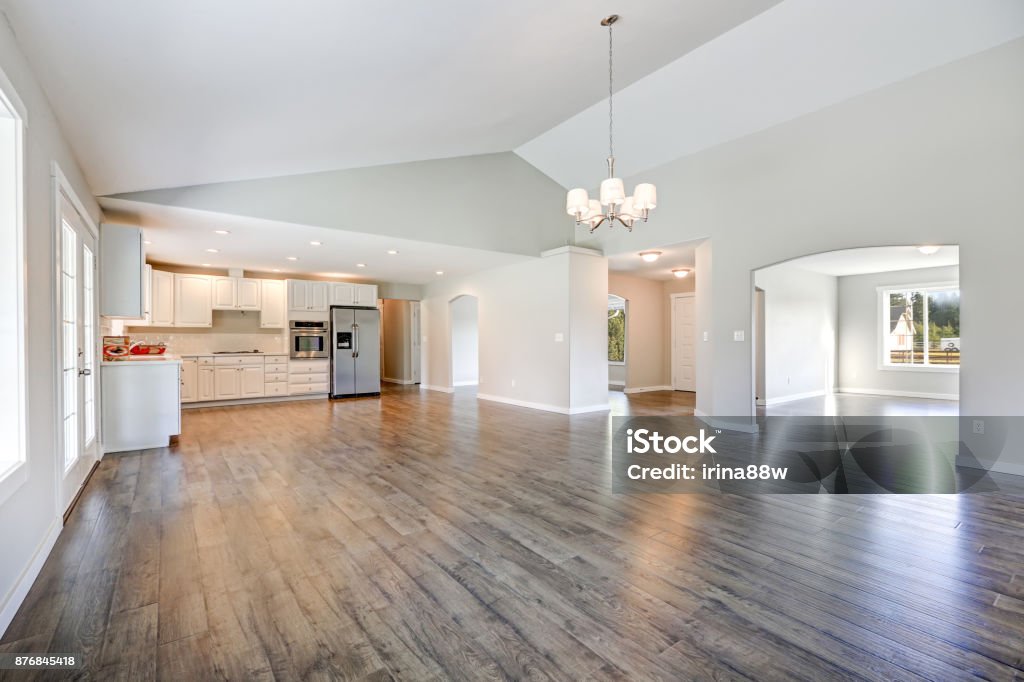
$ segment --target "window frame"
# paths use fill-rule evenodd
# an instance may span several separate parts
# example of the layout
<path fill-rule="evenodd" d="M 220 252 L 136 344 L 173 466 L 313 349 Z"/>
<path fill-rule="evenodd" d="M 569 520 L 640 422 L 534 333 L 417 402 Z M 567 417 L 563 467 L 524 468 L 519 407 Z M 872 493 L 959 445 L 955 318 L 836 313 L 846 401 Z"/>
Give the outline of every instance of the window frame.
<path fill-rule="evenodd" d="M 886 338 L 889 333 L 890 316 L 889 305 L 889 295 L 894 292 L 917 291 L 927 294 L 943 291 L 960 291 L 960 284 L 956 281 L 946 281 L 944 282 L 935 282 L 885 285 L 877 287 L 877 311 L 878 329 L 876 334 L 878 350 L 877 354 L 878 370 L 883 371 L 947 373 L 959 373 L 961 365 L 937 365 L 925 364 L 919 365 L 890 363 L 887 355 Z M 925 321 L 925 347 L 927 350 L 927 317 Z M 927 300 L 924 304 L 925 315 L 927 313 Z"/>
<path fill-rule="evenodd" d="M 0 69 L 0 106 L 6 109 L 14 120 L 14 151 L 15 157 L 14 218 L 15 268 L 12 274 L 15 286 L 15 335 L 17 374 L 8 390 L 14 390 L 17 413 L 14 417 L 17 425 L 13 438 L 16 442 L 15 456 L 8 464 L 0 463 L 0 506 L 4 503 L 28 481 L 30 466 L 28 455 L 27 364 L 26 321 L 27 299 L 26 245 L 27 231 L 25 206 L 27 198 L 26 185 L 27 165 L 25 149 L 28 124 L 28 112 L 17 91 L 2 69 Z"/>
<path fill-rule="evenodd" d="M 622 300 L 623 304 L 622 308 L 624 321 L 623 328 L 623 361 L 606 360 L 609 366 L 625 366 L 628 355 L 628 312 L 629 302 L 626 298 L 610 292 L 609 296 L 613 296 Z M 606 313 L 611 310 L 610 306 L 606 309 Z M 607 347 L 606 349 L 606 358 L 607 356 Z"/>

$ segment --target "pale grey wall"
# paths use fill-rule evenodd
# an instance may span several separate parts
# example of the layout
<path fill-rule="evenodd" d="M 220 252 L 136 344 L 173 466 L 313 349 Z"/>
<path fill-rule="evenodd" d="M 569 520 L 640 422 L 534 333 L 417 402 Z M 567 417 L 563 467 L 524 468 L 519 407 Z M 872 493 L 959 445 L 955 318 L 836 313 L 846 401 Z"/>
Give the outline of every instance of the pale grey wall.
<path fill-rule="evenodd" d="M 408 381 L 412 379 L 412 354 L 411 302 L 404 300 L 384 299 L 382 313 L 382 378 L 391 379 L 398 381 Z"/>
<path fill-rule="evenodd" d="M 934 397 L 955 397 L 958 393 L 959 376 L 955 373 L 920 370 L 909 371 L 880 369 L 880 315 L 877 287 L 890 285 L 950 282 L 959 282 L 958 267 L 952 266 L 842 277 L 839 280 L 839 388 L 866 391 L 894 392 L 912 395 L 928 394 Z"/>
<path fill-rule="evenodd" d="M 28 126 L 25 139 L 25 214 L 27 225 L 25 266 L 27 289 L 27 394 L 28 422 L 27 429 L 29 478 L 0 508 L 0 612 L 10 605 L 11 591 L 30 564 L 47 534 L 59 524 L 56 497 L 57 458 L 55 437 L 56 421 L 54 358 L 54 324 L 52 318 L 54 291 L 53 246 L 51 161 L 56 160 L 94 221 L 99 222 L 100 212 L 64 138 L 45 95 L 38 85 L 7 24 L 0 20 L 0 66 L 28 110 Z"/>
<path fill-rule="evenodd" d="M 574 226 L 564 212 L 565 193 L 563 188 L 512 152 L 395 164 L 364 168 L 122 194 L 118 198 L 267 219 L 534 256 L 544 250 L 565 244 L 573 235 Z"/>
<path fill-rule="evenodd" d="M 837 277 L 805 271 L 791 265 L 785 264 L 756 271 L 754 279 L 755 286 L 764 290 L 765 314 L 765 404 L 771 404 L 799 396 L 824 395 L 832 393 L 835 387 L 838 319 L 837 306 Z"/>
<path fill-rule="evenodd" d="M 698 410 L 723 416 L 753 414 L 751 330 L 752 270 L 817 252 L 871 246 L 934 243 L 960 245 L 964 337 L 972 340 L 964 353 L 960 382 L 961 412 L 979 414 L 1024 414 L 1024 366 L 1005 363 L 1004 339 L 1024 337 L 1024 317 L 1004 315 L 1006 285 L 1015 275 L 1024 246 L 1024 142 L 1024 40 L 1018 40 L 790 122 L 644 173 L 641 180 L 658 183 L 659 205 L 649 223 L 631 233 L 600 232 L 607 253 L 636 251 L 708 236 L 714 244 L 714 268 L 698 246 L 696 274 L 699 333 L 708 332 L 710 341 L 698 341 Z M 745 342 L 732 341 L 733 330 L 748 331 Z"/>
<path fill-rule="evenodd" d="M 461 296 L 450 302 L 451 328 L 451 345 L 452 381 L 454 386 L 477 384 L 479 379 L 478 324 L 478 300 L 472 296 Z"/>

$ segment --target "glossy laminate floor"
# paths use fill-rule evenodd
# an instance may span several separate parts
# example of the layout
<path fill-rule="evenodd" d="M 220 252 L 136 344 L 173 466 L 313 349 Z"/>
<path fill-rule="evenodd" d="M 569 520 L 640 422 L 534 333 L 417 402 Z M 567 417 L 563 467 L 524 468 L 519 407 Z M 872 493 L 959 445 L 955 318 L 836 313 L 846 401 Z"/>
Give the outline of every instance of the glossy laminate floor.
<path fill-rule="evenodd" d="M 470 393 L 447 394 L 390 387 L 382 398 L 341 402 L 313 401 L 187 411 L 178 446 L 105 458 L 0 646 L 3 651 L 76 652 L 88 660 L 81 678 L 138 680 L 457 679 L 865 679 L 886 680 L 1019 679 L 1024 673 L 1024 498 L 1020 491 L 964 496 L 838 496 L 612 495 L 609 486 L 608 415 L 594 414 L 570 417 L 479 401 Z M 692 412 L 692 394 L 613 395 L 615 412 Z"/>

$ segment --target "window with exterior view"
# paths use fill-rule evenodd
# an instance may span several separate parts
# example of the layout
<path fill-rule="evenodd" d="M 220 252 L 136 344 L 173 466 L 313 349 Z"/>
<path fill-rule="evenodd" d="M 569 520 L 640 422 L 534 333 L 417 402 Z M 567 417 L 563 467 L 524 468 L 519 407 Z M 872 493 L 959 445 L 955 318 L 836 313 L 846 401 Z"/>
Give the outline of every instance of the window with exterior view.
<path fill-rule="evenodd" d="M 960 363 L 960 293 L 957 285 L 941 286 L 887 288 L 882 291 L 883 325 L 883 365 L 900 368 L 929 367 L 958 367 Z"/>
<path fill-rule="evenodd" d="M 621 363 L 625 362 L 626 326 L 626 299 L 609 293 L 608 300 L 608 361 Z"/>

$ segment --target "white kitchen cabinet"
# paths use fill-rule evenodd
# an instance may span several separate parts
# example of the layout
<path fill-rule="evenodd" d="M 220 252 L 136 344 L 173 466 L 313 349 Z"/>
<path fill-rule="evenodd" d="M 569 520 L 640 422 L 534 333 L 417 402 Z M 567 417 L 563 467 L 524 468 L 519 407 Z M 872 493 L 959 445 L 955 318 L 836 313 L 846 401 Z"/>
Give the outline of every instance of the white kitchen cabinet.
<path fill-rule="evenodd" d="M 142 283 L 143 287 L 143 316 L 141 320 L 129 322 L 130 326 L 150 326 L 152 323 L 152 266 L 145 264 Z"/>
<path fill-rule="evenodd" d="M 233 310 L 236 306 L 235 302 L 236 298 L 237 279 L 232 277 L 211 277 L 212 293 L 212 308 L 216 310 Z"/>
<path fill-rule="evenodd" d="M 216 400 L 236 399 L 241 396 L 241 374 L 238 367 L 234 366 L 214 367 L 214 395 Z"/>
<path fill-rule="evenodd" d="M 195 358 L 183 358 L 181 365 L 181 377 L 180 400 L 183 403 L 197 402 L 198 394 L 197 390 L 198 386 L 197 361 Z"/>
<path fill-rule="evenodd" d="M 180 274 L 175 273 L 174 278 L 174 325 L 180 327 L 212 327 L 212 293 L 211 278 L 204 275 Z"/>
<path fill-rule="evenodd" d="M 354 285 L 350 283 L 345 283 L 335 282 L 330 284 L 330 304 L 337 306 L 347 306 L 352 305 L 356 298 Z"/>
<path fill-rule="evenodd" d="M 261 280 L 249 278 L 237 278 L 236 285 L 235 308 L 239 310 L 250 310 L 257 311 L 261 310 Z"/>
<path fill-rule="evenodd" d="M 143 280 L 145 273 L 145 260 L 142 230 L 137 227 L 102 224 L 100 233 L 99 260 L 100 307 L 99 314 L 103 316 L 122 319 L 141 320 L 144 316 L 143 291 Z"/>
<path fill-rule="evenodd" d="M 215 379 L 214 375 L 215 371 L 212 366 L 198 366 L 197 397 L 197 401 L 209 401 L 215 399 Z"/>
<path fill-rule="evenodd" d="M 244 398 L 261 397 L 265 394 L 264 366 L 260 365 L 244 366 L 239 368 L 240 380 L 240 397 Z"/>
<path fill-rule="evenodd" d="M 260 310 L 261 295 L 260 280 L 251 278 L 229 277 L 212 277 L 212 309 L 217 310 L 251 310 L 256 311 Z"/>
<path fill-rule="evenodd" d="M 354 285 L 354 299 L 353 304 L 358 306 L 373 307 L 377 306 L 378 289 L 377 285 L 361 284 Z"/>
<path fill-rule="evenodd" d="M 170 327 L 174 325 L 174 292 L 175 286 L 173 273 L 153 269 L 150 274 L 150 297 L 151 301 L 150 316 L 150 326 Z"/>
<path fill-rule="evenodd" d="M 260 324 L 261 328 L 283 328 L 287 327 L 286 302 L 286 282 L 282 280 L 252 280 L 261 282 L 261 295 Z"/>
<path fill-rule="evenodd" d="M 105 362 L 101 364 L 101 379 L 102 439 L 104 452 L 119 452 L 168 446 L 171 436 L 180 434 L 180 404 L 181 376 L 180 362 L 175 360 L 132 361 Z"/>
<path fill-rule="evenodd" d="M 288 294 L 288 309 L 293 311 L 314 312 L 326 312 L 329 307 L 329 282 L 323 282 L 300 280 L 287 280 Z"/>

